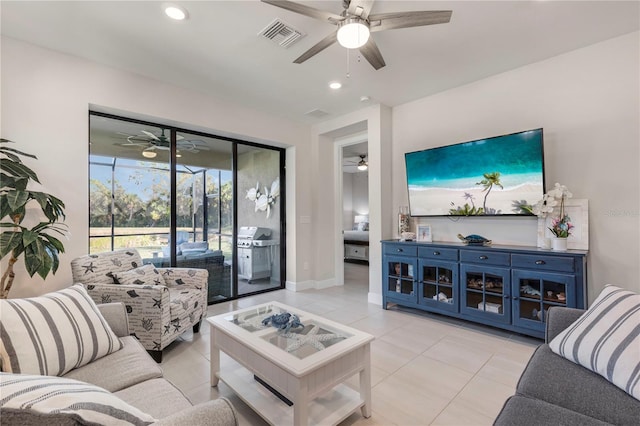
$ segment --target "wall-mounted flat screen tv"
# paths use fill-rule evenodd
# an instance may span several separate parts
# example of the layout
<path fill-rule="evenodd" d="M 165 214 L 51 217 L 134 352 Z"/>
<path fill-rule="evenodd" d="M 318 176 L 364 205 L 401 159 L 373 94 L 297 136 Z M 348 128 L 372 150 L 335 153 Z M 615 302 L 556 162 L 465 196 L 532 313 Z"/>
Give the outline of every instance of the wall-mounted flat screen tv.
<path fill-rule="evenodd" d="M 405 154 L 405 159 L 410 211 L 411 216 L 465 216 L 532 215 L 531 207 L 542 198 L 545 188 L 544 174 L 543 129 L 535 129 L 526 131 L 435 148 Z"/>

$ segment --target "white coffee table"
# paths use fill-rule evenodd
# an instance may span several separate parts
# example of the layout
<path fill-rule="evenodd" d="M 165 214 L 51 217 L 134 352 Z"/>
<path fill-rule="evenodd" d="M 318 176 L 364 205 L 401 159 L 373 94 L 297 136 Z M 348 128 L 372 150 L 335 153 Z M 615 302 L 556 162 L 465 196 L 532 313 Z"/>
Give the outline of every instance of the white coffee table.
<path fill-rule="evenodd" d="M 375 338 L 369 334 L 277 302 L 276 301 L 208 318 L 211 335 L 211 385 L 217 386 L 219 378 L 229 386 L 266 421 L 275 425 L 337 424 L 360 408 L 363 416 L 368 418 L 371 414 L 371 387 L 370 342 Z M 285 311 L 298 316 L 305 328 L 293 328 L 287 333 L 261 323 L 263 319 Z M 222 350 L 241 365 L 229 371 L 220 371 L 220 354 Z M 254 379 L 254 375 L 260 378 L 293 403 L 291 408 Z M 343 383 L 355 374 L 359 374 L 359 391 L 354 390 Z"/>

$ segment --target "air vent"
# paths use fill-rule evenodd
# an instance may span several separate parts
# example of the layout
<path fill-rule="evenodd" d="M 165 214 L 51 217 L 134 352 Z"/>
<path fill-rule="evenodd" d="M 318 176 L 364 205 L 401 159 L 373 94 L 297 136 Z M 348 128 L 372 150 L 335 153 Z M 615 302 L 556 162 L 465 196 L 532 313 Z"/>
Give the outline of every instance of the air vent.
<path fill-rule="evenodd" d="M 282 47 L 287 48 L 295 43 L 298 39 L 302 38 L 305 34 L 292 27 L 292 26 L 278 19 L 275 20 L 257 34 L 258 35 L 278 44 Z"/>
<path fill-rule="evenodd" d="M 304 115 L 316 118 L 321 118 L 326 116 L 330 114 L 329 113 L 325 111 L 319 109 L 315 109 L 305 113 Z"/>

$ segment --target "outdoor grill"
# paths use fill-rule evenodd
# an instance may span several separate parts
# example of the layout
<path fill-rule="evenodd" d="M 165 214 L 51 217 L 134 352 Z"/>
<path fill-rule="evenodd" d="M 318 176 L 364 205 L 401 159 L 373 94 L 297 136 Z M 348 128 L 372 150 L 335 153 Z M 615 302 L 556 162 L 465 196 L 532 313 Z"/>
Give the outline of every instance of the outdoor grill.
<path fill-rule="evenodd" d="M 254 280 L 262 278 L 269 278 L 271 275 L 271 247 L 278 244 L 277 240 L 271 239 L 271 230 L 267 228 L 251 226 L 244 226 L 239 228 L 237 237 L 238 257 L 238 277 L 246 280 L 250 283 Z"/>

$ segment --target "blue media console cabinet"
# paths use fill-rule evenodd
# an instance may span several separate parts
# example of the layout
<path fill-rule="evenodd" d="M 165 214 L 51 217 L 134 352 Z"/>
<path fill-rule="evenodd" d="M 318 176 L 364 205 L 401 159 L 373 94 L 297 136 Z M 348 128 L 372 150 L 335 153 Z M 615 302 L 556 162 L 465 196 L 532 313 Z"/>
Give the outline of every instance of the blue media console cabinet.
<path fill-rule="evenodd" d="M 553 306 L 583 308 L 587 306 L 586 251 L 574 250 L 559 252 L 528 247 L 499 245 L 487 246 L 467 246 L 460 243 L 443 243 L 403 242 L 397 240 L 382 241 L 382 293 L 384 310 L 391 303 L 446 315 L 497 327 L 540 338 L 544 337 L 546 311 Z"/>

